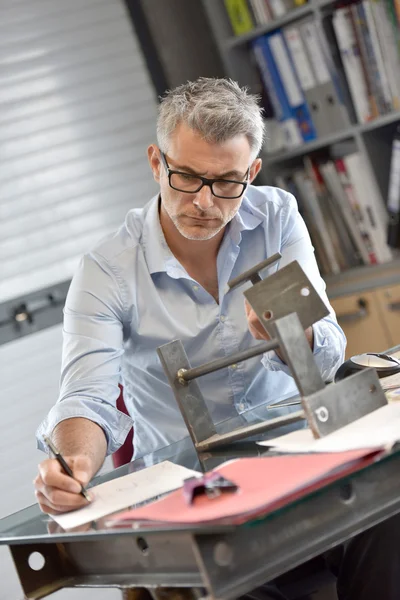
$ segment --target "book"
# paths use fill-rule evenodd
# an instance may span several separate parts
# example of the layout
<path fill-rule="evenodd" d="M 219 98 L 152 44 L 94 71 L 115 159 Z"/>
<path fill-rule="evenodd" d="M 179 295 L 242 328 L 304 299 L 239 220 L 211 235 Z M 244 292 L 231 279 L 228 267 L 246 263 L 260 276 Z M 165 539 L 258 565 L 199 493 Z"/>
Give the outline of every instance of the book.
<path fill-rule="evenodd" d="M 272 55 L 272 59 L 276 66 L 281 84 L 282 90 L 285 95 L 292 116 L 296 119 L 304 142 L 308 142 L 314 140 L 317 136 L 310 112 L 303 93 L 288 49 L 283 34 L 278 30 L 273 33 L 266 36 L 266 43 L 269 48 Z"/>
<path fill-rule="evenodd" d="M 344 7 L 336 10 L 333 17 L 332 22 L 342 59 L 346 78 L 357 117 L 357 121 L 361 123 L 367 122 L 372 118 L 369 91 L 364 75 L 363 65 L 361 59 L 360 52 L 352 22 L 351 7 Z"/>
<path fill-rule="evenodd" d="M 297 120 L 293 114 L 287 97 L 280 78 L 279 73 L 269 46 L 266 37 L 262 36 L 253 41 L 252 46 L 253 53 L 266 91 L 272 104 L 276 118 L 281 125 L 284 137 L 284 145 L 288 148 L 299 146 L 303 142 Z"/>
<path fill-rule="evenodd" d="M 250 31 L 254 28 L 254 25 L 249 7 L 246 0 L 224 0 L 226 9 L 234 34 L 238 36 L 246 33 Z"/>

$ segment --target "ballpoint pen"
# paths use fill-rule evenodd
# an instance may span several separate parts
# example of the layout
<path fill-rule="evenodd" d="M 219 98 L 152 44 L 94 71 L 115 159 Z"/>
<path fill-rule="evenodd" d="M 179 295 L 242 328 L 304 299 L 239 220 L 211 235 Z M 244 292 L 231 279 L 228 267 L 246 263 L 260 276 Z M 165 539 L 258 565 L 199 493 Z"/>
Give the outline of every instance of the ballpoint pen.
<path fill-rule="evenodd" d="M 69 477 L 74 478 L 73 472 L 63 457 L 49 437 L 43 435 L 43 439 L 46 445 L 53 454 L 55 458 L 59 463 Z M 88 502 L 92 501 L 85 487 L 81 485 L 81 489 L 80 493 Z"/>

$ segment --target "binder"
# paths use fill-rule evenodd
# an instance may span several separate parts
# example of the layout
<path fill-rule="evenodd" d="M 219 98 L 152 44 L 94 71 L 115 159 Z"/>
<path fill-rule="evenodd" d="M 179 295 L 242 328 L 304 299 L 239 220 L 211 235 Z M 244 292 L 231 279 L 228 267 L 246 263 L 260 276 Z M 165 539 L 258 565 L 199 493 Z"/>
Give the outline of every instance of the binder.
<path fill-rule="evenodd" d="M 355 110 L 357 117 L 358 123 L 366 123 L 372 118 L 367 83 L 364 78 L 363 68 L 360 56 L 360 52 L 353 28 L 350 7 L 344 7 L 336 10 L 334 14 L 332 22 L 340 51 L 346 76 Z"/>
<path fill-rule="evenodd" d="M 380 77 L 369 28 L 367 24 L 364 8 L 362 3 L 350 5 L 353 25 L 357 41 L 361 51 L 361 58 L 363 66 L 364 74 L 365 79 L 369 88 L 370 104 L 372 108 L 372 116 L 375 118 L 381 114 L 385 114 L 386 110 L 385 102 L 381 85 Z"/>
<path fill-rule="evenodd" d="M 371 0 L 362 0 L 360 7 L 361 14 L 365 19 L 370 38 L 371 50 L 374 56 L 377 82 L 381 95 L 382 108 L 385 113 L 390 112 L 392 109 L 393 103 L 391 90 L 385 65 L 382 51 L 378 37 L 378 26 L 374 20 L 373 13 L 372 4 Z"/>
<path fill-rule="evenodd" d="M 287 11 L 287 9 L 283 0 L 268 0 L 268 4 L 269 6 L 274 19 L 277 19 L 284 15 Z"/>
<path fill-rule="evenodd" d="M 392 153 L 390 170 L 387 208 L 389 216 L 388 229 L 388 246 L 395 248 L 400 248 L 400 126 L 399 126 L 393 140 L 392 149 Z"/>
<path fill-rule="evenodd" d="M 293 174 L 293 179 L 299 191 L 300 198 L 308 217 L 307 219 L 312 225 L 312 229 L 315 239 L 318 240 L 318 247 L 322 249 L 329 270 L 329 274 L 338 274 L 341 270 L 324 216 L 319 203 L 319 199 L 311 178 L 309 174 L 303 171 L 295 171 Z"/>
<path fill-rule="evenodd" d="M 316 139 L 317 135 L 306 100 L 301 89 L 293 63 L 282 33 L 280 30 L 265 36 L 266 41 L 276 67 L 279 79 L 281 83 L 281 90 L 286 97 L 292 116 L 297 120 L 303 141 L 308 142 Z"/>
<path fill-rule="evenodd" d="M 297 121 L 294 116 L 285 93 L 274 61 L 265 36 L 262 36 L 253 41 L 252 48 L 260 73 L 262 80 L 274 109 L 276 119 L 280 122 L 284 136 L 284 140 L 286 148 L 292 148 L 301 145 L 303 141 Z"/>
<path fill-rule="evenodd" d="M 384 207 L 376 190 L 376 185 L 369 171 L 369 167 L 364 161 L 360 153 L 356 152 L 355 153 L 346 155 L 343 159 L 346 169 L 354 188 L 357 199 L 364 216 L 366 229 L 373 245 L 377 259 L 379 263 L 387 262 L 393 258 L 391 250 L 387 244 L 387 225 L 388 217 Z"/>
<path fill-rule="evenodd" d="M 340 218 L 343 219 L 343 224 L 340 228 L 342 232 L 347 227 L 351 240 L 362 263 L 367 265 L 370 264 L 369 254 L 355 218 L 349 204 L 338 173 L 332 160 L 319 165 L 319 169 L 332 198 L 336 205 Z"/>
<path fill-rule="evenodd" d="M 254 26 L 249 8 L 247 4 L 246 0 L 225 0 L 225 5 L 233 31 L 235 35 L 241 35 L 246 33 L 252 30 Z"/>
<path fill-rule="evenodd" d="M 400 51 L 397 50 L 396 43 L 394 36 L 394 32 L 383 0 L 371 0 L 370 4 L 376 28 L 386 70 L 388 79 L 388 84 L 391 92 L 393 109 L 400 110 Z"/>
<path fill-rule="evenodd" d="M 268 7 L 264 0 L 250 0 L 250 5 L 256 20 L 257 24 L 260 25 L 266 24 L 271 21 L 272 17 Z"/>
<path fill-rule="evenodd" d="M 311 114 L 318 131 L 321 131 L 321 136 L 345 129 L 350 126 L 350 122 L 349 115 L 346 108 L 342 91 L 338 79 L 335 67 L 328 48 L 324 39 L 319 34 L 314 20 L 306 20 L 299 24 L 300 34 L 303 40 L 308 58 L 316 80 L 316 85 L 309 93 L 310 98 Z"/>
<path fill-rule="evenodd" d="M 326 55 L 327 59 L 332 66 L 332 78 L 335 82 L 335 86 L 340 92 L 340 98 L 346 109 L 346 116 L 348 116 L 350 123 L 354 124 L 358 121 L 349 86 L 345 71 L 341 53 L 333 24 L 333 18 L 331 14 L 324 18 L 323 22 L 324 34 L 321 38 L 323 47 L 326 49 Z"/>

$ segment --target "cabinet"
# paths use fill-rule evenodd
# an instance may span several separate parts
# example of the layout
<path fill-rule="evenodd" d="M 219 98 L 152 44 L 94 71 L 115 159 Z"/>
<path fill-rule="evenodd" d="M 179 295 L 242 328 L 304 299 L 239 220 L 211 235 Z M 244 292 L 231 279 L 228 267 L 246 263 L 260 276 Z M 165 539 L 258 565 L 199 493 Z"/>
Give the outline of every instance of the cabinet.
<path fill-rule="evenodd" d="M 377 297 L 380 311 L 383 316 L 385 324 L 387 328 L 389 337 L 391 342 L 389 346 L 394 346 L 400 344 L 400 284 L 395 285 L 376 290 Z"/>
<path fill-rule="evenodd" d="M 347 338 L 346 358 L 358 354 L 370 351 L 372 352 L 383 351 L 392 345 L 389 339 L 383 318 L 381 312 L 380 305 L 375 291 L 369 291 L 356 294 L 339 297 L 331 300 L 331 303 L 336 313 L 338 321 L 343 330 Z"/>
<path fill-rule="evenodd" d="M 338 321 L 346 334 L 347 340 L 346 358 L 356 354 L 370 351 L 379 352 L 396 345 L 400 343 L 400 284 L 338 297 L 330 301 L 336 313 Z"/>

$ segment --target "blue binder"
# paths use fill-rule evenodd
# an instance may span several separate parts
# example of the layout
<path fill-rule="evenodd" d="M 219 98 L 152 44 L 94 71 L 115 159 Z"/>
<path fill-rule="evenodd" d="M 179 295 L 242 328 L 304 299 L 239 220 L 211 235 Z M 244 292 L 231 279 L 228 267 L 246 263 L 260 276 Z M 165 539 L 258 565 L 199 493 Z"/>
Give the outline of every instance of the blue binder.
<path fill-rule="evenodd" d="M 266 42 L 265 47 L 265 51 L 269 53 L 270 59 L 275 64 L 276 78 L 276 88 L 280 102 L 285 103 L 292 118 L 296 119 L 304 142 L 308 142 L 317 138 L 316 130 L 312 120 L 311 114 L 301 87 L 295 67 L 290 53 L 283 35 L 280 30 L 278 30 L 265 36 Z"/>
<path fill-rule="evenodd" d="M 260 73 L 265 88 L 269 97 L 275 113 L 275 117 L 281 124 L 286 146 L 293 147 L 301 145 L 303 140 L 297 121 L 293 114 L 285 94 L 274 60 L 267 43 L 266 37 L 263 36 L 255 39 L 252 43 L 252 48 Z"/>

